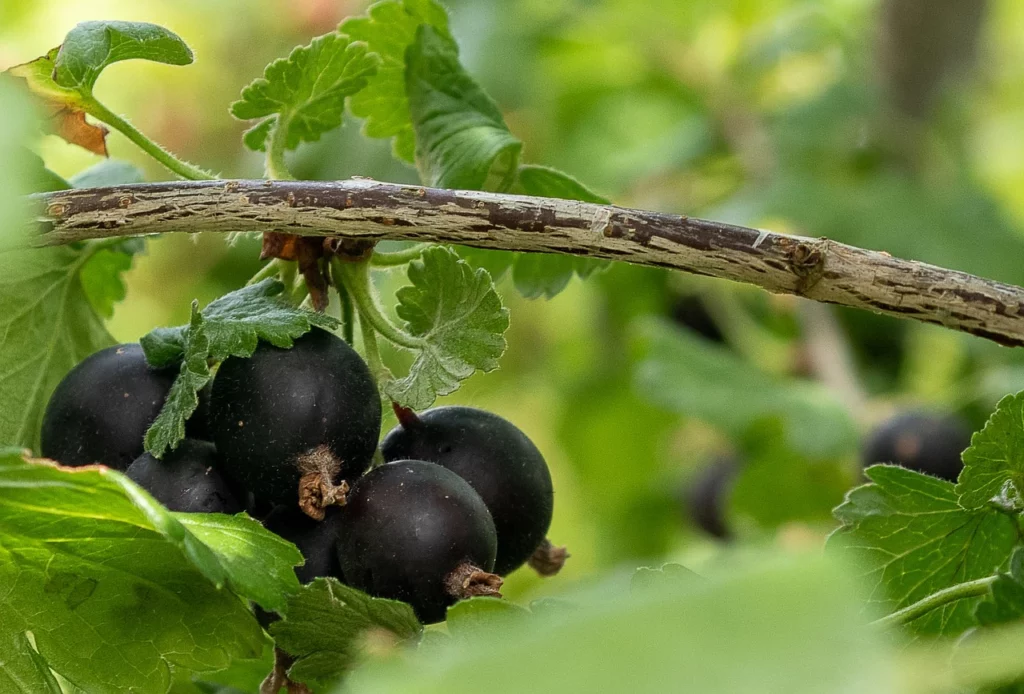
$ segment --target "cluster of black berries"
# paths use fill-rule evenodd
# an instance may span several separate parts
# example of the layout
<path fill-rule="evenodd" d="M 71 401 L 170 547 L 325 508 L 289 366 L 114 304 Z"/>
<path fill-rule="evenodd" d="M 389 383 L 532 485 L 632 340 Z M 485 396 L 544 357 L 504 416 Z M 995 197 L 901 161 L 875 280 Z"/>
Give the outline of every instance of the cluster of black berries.
<path fill-rule="evenodd" d="M 861 453 L 862 463 L 865 468 L 876 464 L 894 464 L 955 483 L 963 466 L 961 455 L 971 444 L 971 431 L 966 421 L 957 415 L 923 411 L 906 411 L 883 421 L 867 437 Z M 722 456 L 712 460 L 684 490 L 683 504 L 694 525 L 710 535 L 723 540 L 732 537 L 726 518 L 726 505 L 735 479 L 742 467 L 741 461 L 733 456 Z"/>
<path fill-rule="evenodd" d="M 380 444 L 385 463 L 368 472 L 380 437 L 381 405 L 376 385 L 364 361 L 347 343 L 328 332 L 315 328 L 284 350 L 262 342 L 250 359 L 230 358 L 222 363 L 211 386 L 202 392 L 196 414 L 189 421 L 184 442 L 160 460 L 143 451 L 143 437 L 163 405 L 177 372 L 150 368 L 139 345 L 121 345 L 98 352 L 76 366 L 57 387 L 45 412 L 41 438 L 41 454 L 68 466 L 99 463 L 123 471 L 173 512 L 233 513 L 244 510 L 263 520 L 266 527 L 299 546 L 307 561 L 297 572 L 302 582 L 329 575 L 370 594 L 406 601 L 426 623 L 443 620 L 448 606 L 464 596 L 498 594 L 502 576 L 528 562 L 543 575 L 557 572 L 566 554 L 545 540 L 553 510 L 553 491 L 547 464 L 533 443 L 514 425 L 492 413 L 468 407 L 440 407 L 418 414 L 396 407 L 400 423 Z"/>

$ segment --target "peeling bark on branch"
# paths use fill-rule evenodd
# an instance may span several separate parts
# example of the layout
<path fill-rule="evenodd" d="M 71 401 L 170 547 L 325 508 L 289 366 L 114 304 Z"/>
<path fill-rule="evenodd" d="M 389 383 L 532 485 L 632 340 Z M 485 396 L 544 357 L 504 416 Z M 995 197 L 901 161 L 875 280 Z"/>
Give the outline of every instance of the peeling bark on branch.
<path fill-rule="evenodd" d="M 938 324 L 1012 346 L 1024 345 L 1024 289 L 967 274 L 831 241 L 787 235 L 669 214 L 565 200 L 408 186 L 359 179 L 334 182 L 280 181 L 222 181 L 176 182 L 61 191 L 33 196 L 44 208 L 38 217 L 42 245 L 56 245 L 89 239 L 176 232 L 270 232 L 355 239 L 432 241 L 511 251 L 565 253 L 667 268 L 758 285 L 766 290 Z"/>

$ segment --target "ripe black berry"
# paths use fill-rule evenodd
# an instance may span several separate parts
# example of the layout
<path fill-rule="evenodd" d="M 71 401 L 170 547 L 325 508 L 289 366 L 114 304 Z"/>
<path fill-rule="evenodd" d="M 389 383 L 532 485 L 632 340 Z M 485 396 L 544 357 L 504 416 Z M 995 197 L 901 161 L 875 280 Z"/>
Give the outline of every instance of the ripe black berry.
<path fill-rule="evenodd" d="M 316 328 L 296 340 L 292 349 L 281 349 L 262 342 L 250 359 L 229 358 L 223 362 L 214 380 L 208 421 L 211 437 L 221 455 L 225 474 L 252 494 L 259 504 L 298 505 L 310 516 L 322 520 L 324 507 L 342 500 L 347 486 L 343 481 L 356 479 L 368 467 L 380 433 L 381 407 L 377 388 L 366 364 L 346 342 L 327 332 Z"/>
<path fill-rule="evenodd" d="M 59 384 L 50 399 L 44 415 L 41 432 L 41 454 L 70 467 L 98 463 L 123 471 L 143 452 L 145 433 L 161 409 L 178 369 L 155 370 L 148 365 L 140 344 L 122 344 L 96 352 L 74 367 Z"/>
<path fill-rule="evenodd" d="M 218 463 L 216 448 L 209 442 L 185 439 L 176 449 L 167 453 L 163 459 L 157 459 L 147 452 L 134 461 L 126 471 L 126 475 L 146 490 L 171 511 L 205 513 L 238 513 L 242 507 L 216 469 Z"/>
<path fill-rule="evenodd" d="M 343 509 L 338 554 L 346 583 L 375 596 L 400 600 L 410 604 L 421 621 L 428 623 L 444 620 L 447 607 L 459 599 L 477 595 L 496 595 L 502 579 L 491 573 L 497 548 L 497 539 L 492 519 L 479 495 L 460 476 L 430 462 L 403 460 L 383 465 L 368 473 L 355 484 Z"/>
<path fill-rule="evenodd" d="M 339 508 L 327 508 L 324 520 L 318 521 L 311 518 L 294 507 L 278 507 L 264 520 L 264 527 L 296 545 L 305 559 L 305 563 L 296 569 L 296 573 L 301 583 L 305 584 L 317 578 L 330 576 L 342 580 L 342 576 L 336 546 L 339 534 L 341 516 Z"/>
<path fill-rule="evenodd" d="M 711 461 L 687 487 L 684 494 L 684 503 L 687 514 L 696 526 L 713 537 L 724 540 L 729 539 L 732 534 L 726 519 L 726 508 L 729 492 L 739 471 L 739 463 L 735 458 L 724 456 Z"/>
<path fill-rule="evenodd" d="M 552 547 L 545 539 L 553 513 L 553 492 L 551 478 L 544 458 L 527 436 L 508 421 L 492 413 L 470 407 L 438 407 L 416 415 L 397 407 L 401 423 L 384 438 L 381 447 L 385 460 L 415 459 L 433 462 L 451 470 L 467 481 L 483 500 L 493 517 L 498 539 L 498 550 L 494 571 L 503 576 L 519 567 L 541 549 L 533 565 L 545 575 L 556 573 L 565 557 L 564 549 Z"/>
<path fill-rule="evenodd" d="M 963 466 L 960 454 L 970 446 L 971 431 L 966 422 L 956 415 L 947 415 L 919 411 L 900 414 L 880 424 L 869 437 L 863 451 L 864 466 L 880 463 L 890 463 L 955 482 Z"/>

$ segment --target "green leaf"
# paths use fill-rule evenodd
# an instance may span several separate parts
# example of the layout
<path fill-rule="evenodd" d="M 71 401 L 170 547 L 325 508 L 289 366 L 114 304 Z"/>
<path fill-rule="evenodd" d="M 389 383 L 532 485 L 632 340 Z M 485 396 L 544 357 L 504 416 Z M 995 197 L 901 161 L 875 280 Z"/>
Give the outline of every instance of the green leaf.
<path fill-rule="evenodd" d="M 145 241 L 141 239 L 128 239 L 111 247 L 105 247 L 95 252 L 82 268 L 79 275 L 83 290 L 96 313 L 107 319 L 112 317 L 115 305 L 124 299 L 127 291 L 123 278 L 123 273 L 131 269 L 135 255 L 145 250 Z"/>
<path fill-rule="evenodd" d="M 167 29 L 150 23 L 115 21 L 92 21 L 79 24 L 68 33 L 54 60 L 53 79 L 58 86 L 85 94 L 90 94 L 96 81 L 103 69 L 112 64 L 123 60 L 140 59 L 172 65 L 187 65 L 193 61 L 193 54 L 181 38 Z"/>
<path fill-rule="evenodd" d="M 285 128 L 285 148 L 294 149 L 302 142 L 317 141 L 322 134 L 341 125 L 346 99 L 364 88 L 379 66 L 380 59 L 368 51 L 367 43 L 351 41 L 346 37 L 333 32 L 314 39 L 309 45 L 295 48 L 288 58 L 276 60 L 267 67 L 262 78 L 256 79 L 242 91 L 242 98 L 231 105 L 231 114 L 242 120 L 265 119 L 246 134 L 245 144 L 255 150 L 264 150 L 271 127 Z"/>
<path fill-rule="evenodd" d="M 158 458 L 166 451 L 174 449 L 185 437 L 186 422 L 197 409 L 199 402 L 198 393 L 212 378 L 208 361 L 210 350 L 210 340 L 204 328 L 203 318 L 198 309 L 198 302 L 193 302 L 191 322 L 187 330 L 183 333 L 186 337 L 179 373 L 171 387 L 160 412 L 147 431 L 145 437 L 145 449 Z M 145 343 L 143 349 L 148 349 Z"/>
<path fill-rule="evenodd" d="M 287 598 L 297 592 L 300 586 L 294 568 L 304 562 L 304 557 L 294 545 L 274 533 L 265 530 L 261 524 L 242 514 L 233 516 L 219 513 L 206 514 L 190 513 L 175 513 L 174 518 L 199 541 L 215 550 L 230 579 L 231 589 L 269 610 L 282 613 L 287 610 Z"/>
<path fill-rule="evenodd" d="M 950 586 L 992 575 L 1004 567 L 1021 538 L 1015 518 L 988 505 L 968 509 L 960 506 L 952 483 L 899 467 L 879 465 L 867 469 L 866 474 L 873 483 L 853 489 L 834 515 L 843 525 L 830 536 L 827 546 L 830 551 L 843 553 L 852 559 L 872 592 L 868 606 L 879 612 L 890 613 Z M 957 635 L 976 624 L 974 610 L 980 598 L 959 600 L 933 611 L 910 623 L 907 627 L 918 634 Z"/>
<path fill-rule="evenodd" d="M 857 435 L 849 414 L 830 392 L 818 385 L 777 378 L 759 370 L 727 350 L 664 322 L 649 321 L 642 324 L 639 335 L 646 356 L 636 371 L 636 384 L 643 395 L 656 404 L 678 413 L 704 420 L 736 438 L 743 435 L 753 426 L 773 417 L 781 418 L 785 427 L 787 445 L 796 451 L 816 458 L 847 454 L 856 449 Z"/>
<path fill-rule="evenodd" d="M 963 506 L 970 508 L 981 506 L 990 501 L 994 501 L 1005 507 L 1019 511 L 1024 510 L 1024 428 L 1021 424 L 1024 419 L 1024 393 L 1019 393 L 1002 399 L 983 429 L 972 437 L 971 445 L 963 454 L 964 468 L 959 477 L 956 491 Z"/>
<path fill-rule="evenodd" d="M 1000 575 L 993 584 L 991 588 L 991 597 L 978 603 L 975 614 L 979 625 L 989 626 L 1016 621 L 1024 617 L 1024 548 L 1018 547 L 1012 555 L 1007 572 Z"/>
<path fill-rule="evenodd" d="M 243 515 L 229 522 L 190 515 L 189 528 L 123 475 L 99 465 L 72 469 L 23 459 L 17 451 L 0 452 L 0 594 L 0 633 L 5 641 L 13 633 L 33 632 L 37 649 L 51 668 L 85 691 L 100 694 L 130 691 L 163 694 L 171 683 L 171 668 L 209 672 L 227 667 L 233 658 L 257 657 L 263 647 L 263 634 L 241 597 L 264 600 L 271 609 L 298 587 L 294 576 L 252 578 L 270 566 L 299 561 L 297 551 Z M 202 524 L 202 541 L 194 532 Z"/>
<path fill-rule="evenodd" d="M 406 50 L 416 40 L 417 28 L 422 24 L 429 24 L 442 36 L 452 40 L 448 31 L 448 16 L 442 5 L 434 0 L 385 0 L 371 6 L 365 16 L 349 18 L 342 23 L 339 30 L 354 40 L 366 41 L 373 52 L 383 59 L 376 74 L 364 89 L 350 99 L 350 109 L 355 116 L 365 119 L 364 134 L 374 138 L 394 138 L 393 148 L 396 156 L 409 162 L 414 162 L 415 140 L 406 89 Z"/>
<path fill-rule="evenodd" d="M 416 640 L 422 632 L 422 628 L 409 605 L 398 601 L 373 598 L 332 578 L 319 578 L 306 585 L 289 602 L 285 618 L 271 625 L 270 632 L 279 647 L 297 659 L 289 671 L 290 678 L 303 683 L 328 685 L 337 681 L 356 663 L 369 632 L 378 632 L 397 642 Z"/>
<path fill-rule="evenodd" d="M 63 247 L 0 251 L 0 441 L 38 450 L 40 427 L 45 406 L 54 388 L 72 367 L 87 356 L 114 343 L 91 305 L 80 278 L 80 273 L 91 257 L 89 249 L 79 250 Z"/>
<path fill-rule="evenodd" d="M 408 275 L 411 285 L 397 291 L 398 305 L 396 311 L 412 335 L 422 340 L 422 345 L 407 377 L 387 383 L 386 394 L 402 405 L 416 409 L 428 408 L 438 396 L 451 393 L 477 370 L 491 371 L 497 368 L 499 359 L 506 347 L 504 333 L 509 324 L 508 311 L 502 304 L 489 275 L 482 269 L 475 270 L 446 247 L 432 247 L 408 265 Z"/>
<path fill-rule="evenodd" d="M 522 143 L 509 131 L 497 106 L 460 64 L 457 47 L 448 36 L 426 24 L 417 29 L 416 41 L 406 51 L 406 82 L 410 112 L 416 139 L 416 161 L 422 180 L 428 185 L 443 188 L 506 191 L 515 180 Z"/>
<path fill-rule="evenodd" d="M 181 361 L 179 374 L 160 413 L 146 434 L 146 450 L 158 458 L 169 448 L 174 448 L 184 437 L 186 421 L 198 405 L 198 393 L 210 380 L 209 362 L 221 362 L 229 356 L 251 357 L 261 339 L 280 348 L 290 348 L 296 338 L 311 330 L 314 326 L 331 329 L 337 326 L 337 320 L 323 314 L 294 307 L 283 298 L 284 285 L 276 280 L 268 279 L 227 294 L 213 301 L 200 312 L 194 302 L 190 326 L 156 329 L 143 337 L 141 343 L 149 363 L 155 367 L 166 367 Z"/>
<path fill-rule="evenodd" d="M 447 610 L 445 624 L 453 638 L 468 640 L 476 640 L 493 635 L 494 629 L 502 624 L 509 625 L 530 616 L 530 611 L 505 599 L 483 596 L 457 602 Z"/>
<path fill-rule="evenodd" d="M 478 692 L 505 694 L 525 692 L 659 692 L 678 691 L 723 694 L 754 692 L 761 694 L 886 694 L 895 691 L 889 662 L 878 646 L 877 636 L 858 614 L 861 600 L 845 567 L 816 556 L 745 568 L 715 581 L 701 581 L 590 601 L 573 610 L 540 612 L 512 624 L 499 620 L 475 639 L 457 639 L 408 656 L 370 664 L 355 671 L 347 681 L 345 692 L 384 694 L 410 691 L 410 682 L 419 694 Z"/>
<path fill-rule="evenodd" d="M 675 587 L 686 587 L 692 582 L 702 580 L 701 576 L 681 565 L 669 563 L 663 565 L 659 568 L 641 567 L 636 570 L 631 578 L 630 589 L 632 593 L 655 590 L 671 589 Z"/>
<path fill-rule="evenodd" d="M 26 633 L 0 629 L 0 690 L 8 694 L 63 694 L 61 689 L 45 660 L 32 646 Z"/>
<path fill-rule="evenodd" d="M 27 148 L 22 148 L 21 156 L 28 170 L 23 174 L 28 180 L 28 190 L 33 193 L 42 192 L 48 192 L 67 189 L 72 187 L 69 182 L 46 167 L 42 158 Z"/>
<path fill-rule="evenodd" d="M 141 171 L 133 164 L 125 160 L 113 159 L 105 159 L 100 162 L 75 174 L 69 181 L 74 188 L 88 188 L 124 185 L 144 182 L 144 177 Z"/>

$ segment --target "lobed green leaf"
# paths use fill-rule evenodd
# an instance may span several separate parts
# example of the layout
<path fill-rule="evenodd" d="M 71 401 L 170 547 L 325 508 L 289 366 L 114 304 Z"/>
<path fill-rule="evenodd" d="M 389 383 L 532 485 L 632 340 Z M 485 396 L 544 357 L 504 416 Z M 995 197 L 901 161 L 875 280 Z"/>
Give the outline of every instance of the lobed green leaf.
<path fill-rule="evenodd" d="M 335 32 L 316 37 L 309 45 L 295 48 L 288 58 L 276 60 L 267 67 L 262 78 L 258 78 L 242 91 L 242 98 L 231 105 L 231 114 L 242 120 L 263 119 L 245 134 L 245 145 L 260 152 L 266 148 L 266 140 L 274 128 L 285 128 L 285 148 L 294 149 L 302 142 L 317 141 L 322 134 L 340 126 L 342 121 L 346 98 L 360 91 L 377 71 L 381 59 L 369 51 L 366 42 L 353 41 Z"/>
<path fill-rule="evenodd" d="M 415 41 L 418 27 L 423 24 L 431 26 L 442 36 L 452 41 L 448 28 L 448 16 L 442 5 L 434 0 L 385 0 L 370 6 L 365 15 L 346 19 L 338 30 L 353 39 L 366 42 L 371 50 L 381 57 L 381 65 L 364 89 L 350 99 L 349 105 L 353 115 L 365 119 L 364 134 L 374 138 L 394 138 L 393 147 L 396 156 L 408 162 L 414 162 L 415 140 L 406 89 L 406 50 Z"/>
<path fill-rule="evenodd" d="M 389 382 L 385 387 L 386 393 L 402 405 L 416 409 L 428 408 L 439 395 L 451 393 L 477 370 L 490 371 L 497 368 L 499 359 L 506 347 L 504 333 L 509 324 L 508 311 L 502 304 L 489 275 L 482 269 L 475 270 L 447 247 L 432 247 L 409 265 L 408 276 L 412 284 L 399 290 L 397 312 L 411 334 L 422 340 L 422 345 L 407 377 Z"/>
<path fill-rule="evenodd" d="M 297 682 L 328 685 L 341 679 L 356 663 L 367 638 L 373 632 L 382 633 L 395 642 L 418 640 L 423 628 L 408 605 L 398 601 L 373 598 L 332 578 L 319 578 L 304 587 L 289 601 L 285 618 L 271 625 L 270 632 L 279 647 L 297 659 L 289 671 L 289 677 Z"/>

